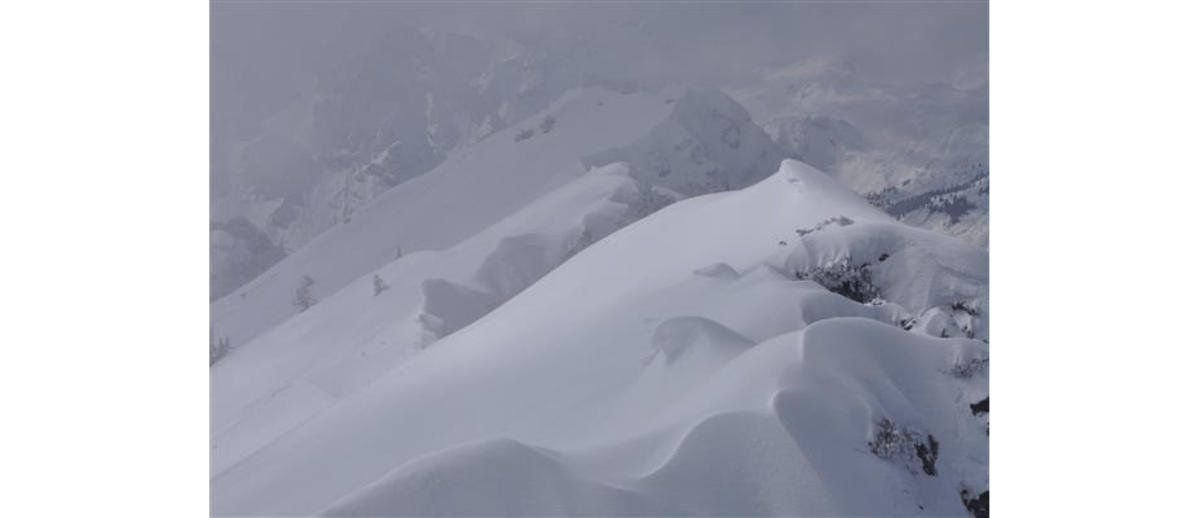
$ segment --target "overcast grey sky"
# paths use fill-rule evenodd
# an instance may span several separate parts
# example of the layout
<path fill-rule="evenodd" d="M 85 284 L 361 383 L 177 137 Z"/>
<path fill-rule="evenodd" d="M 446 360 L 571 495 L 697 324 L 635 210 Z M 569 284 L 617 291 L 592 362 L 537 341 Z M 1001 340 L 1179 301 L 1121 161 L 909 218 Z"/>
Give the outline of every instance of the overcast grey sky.
<path fill-rule="evenodd" d="M 733 3 L 695 2 L 383 2 L 213 2 L 211 22 L 214 67 L 230 66 L 254 68 L 272 76 L 306 74 L 398 24 L 437 28 L 490 38 L 506 36 L 533 42 L 550 34 L 587 35 L 623 26 L 633 27 L 664 50 L 657 55 L 670 57 L 657 65 L 686 80 L 735 80 L 748 66 L 790 62 L 808 57 L 834 55 L 857 64 L 865 75 L 899 82 L 948 80 L 960 69 L 986 60 L 988 33 L 986 1 L 880 1 Z"/>

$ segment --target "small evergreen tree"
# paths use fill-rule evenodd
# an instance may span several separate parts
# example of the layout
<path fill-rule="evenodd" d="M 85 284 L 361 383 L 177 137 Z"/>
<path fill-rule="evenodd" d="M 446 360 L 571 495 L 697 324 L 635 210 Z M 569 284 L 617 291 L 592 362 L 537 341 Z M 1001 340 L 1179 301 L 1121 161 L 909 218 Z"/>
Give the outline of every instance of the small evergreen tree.
<path fill-rule="evenodd" d="M 389 287 L 377 273 L 373 278 L 374 294 L 376 297 L 381 293 L 389 288 Z"/>
<path fill-rule="evenodd" d="M 847 256 L 828 265 L 814 268 L 804 272 L 797 272 L 796 277 L 801 280 L 811 280 L 823 286 L 830 291 L 860 303 L 867 303 L 881 296 L 880 289 L 871 282 L 871 271 L 868 264 L 855 265 L 851 258 Z"/>
<path fill-rule="evenodd" d="M 311 289 L 315 282 L 310 276 L 306 275 L 301 279 L 300 285 L 297 288 L 293 304 L 299 308 L 301 312 L 307 310 L 317 302 L 311 293 Z"/>
<path fill-rule="evenodd" d="M 514 142 L 518 142 L 529 139 L 534 136 L 534 130 L 530 128 L 526 128 L 519 131 L 514 137 Z"/>
<path fill-rule="evenodd" d="M 230 348 L 228 336 L 217 339 L 214 332 L 213 326 L 210 325 L 210 367 L 213 365 L 227 354 Z"/>

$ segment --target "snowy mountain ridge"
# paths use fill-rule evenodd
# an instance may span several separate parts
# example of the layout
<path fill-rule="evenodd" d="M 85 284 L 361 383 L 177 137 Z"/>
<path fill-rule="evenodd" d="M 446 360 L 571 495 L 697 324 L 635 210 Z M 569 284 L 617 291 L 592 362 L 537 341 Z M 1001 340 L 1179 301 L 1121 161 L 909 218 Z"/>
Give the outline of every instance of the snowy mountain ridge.
<path fill-rule="evenodd" d="M 576 88 L 599 87 L 619 92 L 654 91 L 670 81 L 686 80 L 653 63 L 671 63 L 680 56 L 664 33 L 643 23 L 604 24 L 585 31 L 491 38 L 399 24 L 356 44 L 347 55 L 329 55 L 311 78 L 287 84 L 287 95 L 272 90 L 267 98 L 245 97 L 243 77 L 264 73 L 260 69 L 223 72 L 216 93 L 215 137 L 212 153 L 210 296 L 213 301 L 246 284 L 283 256 L 294 251 L 330 227 L 343 223 L 372 199 L 460 154 L 495 132 L 522 121 Z M 791 155 L 830 173 L 908 223 L 947 232 L 986 246 L 988 199 L 976 189 L 944 193 L 939 200 L 927 203 L 928 193 L 967 181 L 987 165 L 987 70 L 965 70 L 951 85 L 876 85 L 847 62 L 816 59 L 764 68 L 759 76 L 747 72 L 739 82 L 710 81 L 746 107 L 760 125 Z M 237 220 L 251 223 L 255 236 L 226 230 L 248 230 Z M 612 162 L 607 156 L 587 166 Z M 625 57 L 643 55 L 637 63 Z M 260 245 L 264 235 L 271 246 Z"/>
<path fill-rule="evenodd" d="M 210 319 L 216 335 L 229 338 L 235 348 L 295 314 L 294 296 L 304 276 L 314 280 L 310 295 L 317 300 L 330 295 L 357 278 L 396 259 L 399 254 L 449 248 L 544 195 L 585 174 L 588 168 L 623 160 L 630 165 L 628 174 L 639 183 L 641 196 L 679 197 L 744 186 L 767 175 L 784 155 L 737 104 L 718 92 L 679 86 L 666 88 L 658 94 L 636 93 L 625 95 L 598 88 L 581 89 L 522 122 L 495 134 L 420 177 L 397 186 L 358 211 L 349 221 L 331 228 L 239 290 L 212 303 Z M 333 250 L 354 252 L 330 254 Z"/>
<path fill-rule="evenodd" d="M 317 305 L 247 343 L 213 368 L 213 514 L 364 515 L 964 515 L 987 494 L 987 421 L 974 404 L 987 399 L 987 252 L 952 238 L 903 225 L 804 163 L 788 160 L 773 175 L 735 190 L 686 198 L 658 210 L 635 200 L 674 199 L 673 191 L 646 184 L 657 172 L 619 163 L 579 176 L 498 224 L 444 252 L 418 252 L 365 272 Z M 526 288 L 458 323 L 445 310 L 501 286 L 514 266 L 549 265 Z M 423 350 L 395 346 L 402 331 L 417 341 L 435 326 L 402 308 L 419 306 L 449 327 Z M 483 265 L 478 250 L 502 250 L 506 241 L 516 254 Z M 389 288 L 372 297 L 370 275 L 385 279 Z M 590 221 L 596 234 L 591 246 L 578 247 Z M 553 248 L 566 260 L 539 262 Z M 306 249 L 339 251 L 316 240 Z M 703 166 L 688 174 L 705 179 Z"/>

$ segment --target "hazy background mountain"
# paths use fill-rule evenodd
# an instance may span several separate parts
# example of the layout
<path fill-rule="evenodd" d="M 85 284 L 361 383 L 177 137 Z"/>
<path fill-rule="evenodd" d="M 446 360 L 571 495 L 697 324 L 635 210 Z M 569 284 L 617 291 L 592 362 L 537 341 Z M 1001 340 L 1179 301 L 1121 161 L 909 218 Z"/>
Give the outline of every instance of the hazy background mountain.
<path fill-rule="evenodd" d="M 481 4 L 470 9 L 404 4 L 334 4 L 216 3 L 212 7 L 211 98 L 211 211 L 210 296 L 215 299 L 235 290 L 331 226 L 350 220 L 353 213 L 380 193 L 424 173 L 487 136 L 547 107 L 569 90 L 595 85 L 619 92 L 654 91 L 674 82 L 721 88 L 749 111 L 754 120 L 789 153 L 830 173 L 898 218 L 987 245 L 987 6 L 956 3 L 877 5 L 650 5 L 646 6 Z"/>

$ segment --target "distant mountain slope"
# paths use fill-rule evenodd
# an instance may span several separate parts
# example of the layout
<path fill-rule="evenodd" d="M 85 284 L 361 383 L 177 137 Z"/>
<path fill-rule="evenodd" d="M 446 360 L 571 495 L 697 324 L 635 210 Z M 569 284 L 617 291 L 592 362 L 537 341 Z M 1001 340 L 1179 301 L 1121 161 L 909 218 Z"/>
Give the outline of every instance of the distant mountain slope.
<path fill-rule="evenodd" d="M 471 308 L 471 304 L 439 304 L 438 299 L 474 300 L 512 268 L 540 262 L 522 254 L 473 279 L 422 285 L 423 303 L 450 333 L 349 392 L 338 388 L 363 377 L 352 368 L 337 376 L 278 377 L 282 367 L 307 365 L 338 350 L 374 353 L 375 344 L 395 334 L 368 322 L 408 322 L 393 304 L 380 304 L 368 292 L 367 271 L 340 292 L 234 353 L 213 369 L 214 404 L 212 510 L 215 515 L 865 515 L 964 515 L 967 502 L 987 497 L 987 420 L 973 405 L 987 397 L 988 261 L 986 251 L 949 237 L 902 225 L 823 174 L 797 161 L 785 161 L 777 173 L 740 190 L 683 199 L 603 238 L 469 325 L 438 308 Z M 606 222 L 629 207 L 620 191 L 641 192 L 637 176 L 616 165 L 584 176 L 481 235 L 500 236 L 593 213 Z M 421 253 L 379 271 L 393 286 L 426 261 L 450 264 L 458 249 L 443 254 Z M 582 235 L 574 222 L 508 245 L 521 254 L 546 250 L 537 236 Z M 243 387 L 280 383 L 277 392 L 249 397 L 257 408 L 244 412 Z"/>
<path fill-rule="evenodd" d="M 240 218 L 251 222 L 281 251 L 292 252 L 326 229 L 341 222 L 375 196 L 404 181 L 426 173 L 456 151 L 505 126 L 496 119 L 495 106 L 485 103 L 477 83 L 491 62 L 501 56 L 498 46 L 472 37 L 448 33 L 433 33 L 400 24 L 335 54 L 313 63 L 301 78 L 274 78 L 263 70 L 226 69 L 237 64 L 257 63 L 229 57 L 214 60 L 210 219 L 219 224 Z M 222 255 L 213 256 L 215 277 L 210 287 L 213 300 L 228 293 L 279 260 L 274 254 L 246 263 L 227 265 Z M 542 99 L 538 110 L 555 100 Z"/>
<path fill-rule="evenodd" d="M 838 61 L 809 61 L 773 70 L 764 76 L 724 89 L 751 112 L 756 122 L 801 160 L 827 172 L 906 223 L 947 233 L 986 247 L 988 240 L 988 86 L 985 67 L 980 77 L 963 78 L 953 84 L 894 85 L 871 82 L 849 63 Z"/>

